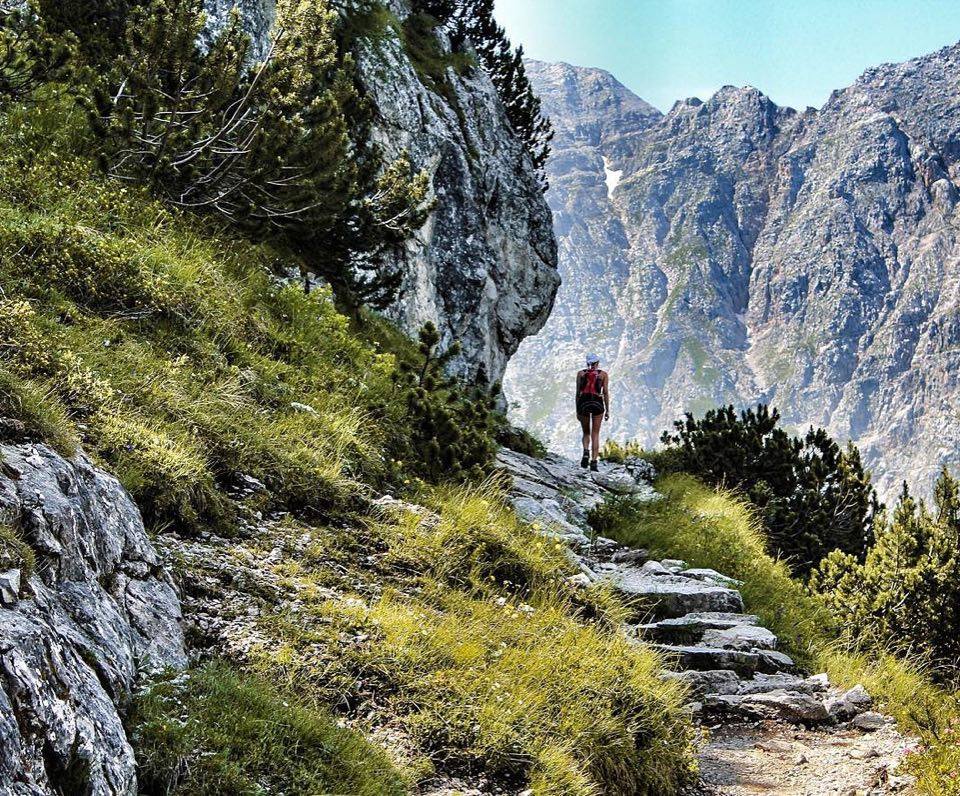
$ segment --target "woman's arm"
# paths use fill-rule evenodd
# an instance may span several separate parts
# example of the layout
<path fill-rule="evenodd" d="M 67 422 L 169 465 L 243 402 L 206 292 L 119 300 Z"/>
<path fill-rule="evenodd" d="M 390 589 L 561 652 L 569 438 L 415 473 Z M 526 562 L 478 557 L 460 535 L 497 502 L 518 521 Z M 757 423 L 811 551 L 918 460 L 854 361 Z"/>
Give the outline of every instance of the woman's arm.
<path fill-rule="evenodd" d="M 610 405 L 609 382 L 609 374 L 605 372 L 603 382 L 603 390 L 602 390 L 605 409 L 605 420 L 609 420 L 610 416 Z"/>
<path fill-rule="evenodd" d="M 583 371 L 578 371 L 575 381 L 575 404 L 578 402 L 580 393 L 580 384 L 581 378 Z"/>

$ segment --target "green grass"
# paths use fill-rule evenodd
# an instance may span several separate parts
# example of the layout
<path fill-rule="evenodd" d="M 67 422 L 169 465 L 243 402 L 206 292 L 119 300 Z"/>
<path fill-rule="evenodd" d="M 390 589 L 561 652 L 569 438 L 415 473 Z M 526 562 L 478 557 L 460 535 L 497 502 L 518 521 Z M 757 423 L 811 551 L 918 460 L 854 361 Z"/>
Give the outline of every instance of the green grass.
<path fill-rule="evenodd" d="M 339 726 L 333 715 L 315 708 L 257 676 L 242 673 L 222 663 L 210 663 L 201 668 L 160 679 L 134 701 L 128 722 L 137 750 L 140 793 L 150 796 L 177 792 L 200 796 L 231 794 L 250 796 L 272 793 L 306 796 L 338 793 L 359 796 L 399 796 L 407 790 L 384 752 L 363 739 L 359 733 Z"/>
<path fill-rule="evenodd" d="M 680 558 L 692 566 L 710 567 L 745 582 L 741 590 L 747 610 L 756 614 L 780 637 L 786 649 L 809 669 L 828 672 L 833 682 L 846 688 L 862 682 L 884 711 L 895 717 L 904 731 L 922 739 L 918 749 L 909 756 L 906 768 L 918 777 L 918 792 L 935 796 L 958 796 L 960 783 L 956 775 L 960 761 L 960 697 L 946 688 L 936 684 L 921 662 L 909 661 L 880 650 L 861 650 L 842 634 L 823 605 L 791 576 L 785 564 L 768 555 L 759 523 L 747 503 L 727 491 L 710 489 L 688 475 L 674 474 L 660 478 L 655 486 L 665 499 L 647 504 L 624 502 L 603 508 L 593 517 L 605 533 L 629 545 L 649 548 L 658 555 Z"/>
<path fill-rule="evenodd" d="M 322 703 L 334 696 L 358 706 L 372 699 L 383 703 L 430 762 L 419 767 L 487 775 L 498 781 L 531 787 L 538 796 L 612 794 L 670 794 L 691 775 L 693 762 L 690 727 L 682 708 L 683 690 L 659 678 L 662 662 L 649 649 L 629 643 L 616 631 L 625 611 L 613 595 L 603 590 L 577 591 L 565 581 L 572 571 L 562 546 L 541 536 L 509 511 L 495 486 L 426 491 L 421 497 L 432 513 L 394 512 L 369 526 L 357 552 L 376 551 L 380 577 L 368 591 L 355 554 L 331 562 L 328 539 L 285 569 L 305 603 L 300 611 L 264 620 L 264 635 L 271 639 L 260 652 L 260 667 Z M 326 588 L 363 587 L 350 601 L 328 599 Z M 339 583 L 325 568 L 344 568 Z M 320 667 L 326 674 L 318 682 L 313 673 Z"/>
<path fill-rule="evenodd" d="M 69 417 L 65 406 L 49 386 L 40 385 L 17 376 L 0 362 L 0 417 L 13 419 L 23 424 L 24 433 L 28 436 L 45 441 L 63 455 L 72 455 L 77 450 L 77 434 L 75 425 Z"/>
<path fill-rule="evenodd" d="M 218 233 L 203 221 L 170 212 L 141 193 L 101 177 L 85 158 L 68 154 L 63 138 L 47 129 L 47 114 L 64 111 L 60 108 L 30 109 L 0 119 L 0 139 L 30 147 L 5 146 L 0 161 L 0 316 L 0 408 L 64 451 L 74 448 L 77 424 L 82 422 L 84 443 L 114 469 L 152 522 L 189 529 L 229 523 L 231 508 L 221 489 L 240 471 L 267 482 L 275 503 L 319 516 L 354 507 L 368 485 L 389 475 L 384 453 L 392 446 L 401 449 L 404 413 L 391 379 L 397 359 L 355 334 L 323 289 L 307 296 L 295 285 L 283 286 L 273 278 L 274 252 Z"/>
<path fill-rule="evenodd" d="M 24 582 L 32 576 L 36 568 L 36 559 L 34 551 L 23 539 L 19 532 L 11 526 L 0 522 L 0 571 L 15 569 L 21 569 L 21 582 Z"/>

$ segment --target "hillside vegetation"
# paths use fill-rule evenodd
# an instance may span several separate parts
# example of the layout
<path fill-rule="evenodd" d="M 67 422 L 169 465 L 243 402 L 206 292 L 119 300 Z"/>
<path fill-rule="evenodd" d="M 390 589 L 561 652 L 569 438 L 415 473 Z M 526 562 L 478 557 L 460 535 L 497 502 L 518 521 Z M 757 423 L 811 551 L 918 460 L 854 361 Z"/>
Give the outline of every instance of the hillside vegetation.
<path fill-rule="evenodd" d="M 53 98 L 47 103 L 12 109 L 0 119 L 0 363 L 0 405 L 8 438 L 43 439 L 68 454 L 81 445 L 120 477 L 157 533 L 187 540 L 214 531 L 255 545 L 275 542 L 251 529 L 260 515 L 287 517 L 277 533 L 314 538 L 309 554 L 277 562 L 276 571 L 303 590 L 305 609 L 293 615 L 275 606 L 260 622 L 263 642 L 244 657 L 161 682 L 141 698 L 130 716 L 132 736 L 139 745 L 145 793 L 254 793 L 266 781 L 278 792 L 403 793 L 450 771 L 532 786 L 537 794 L 670 793 L 692 773 L 692 741 L 679 687 L 659 681 L 657 655 L 624 642 L 615 631 L 621 608 L 607 592 L 574 592 L 566 583 L 570 568 L 562 551 L 505 509 L 498 486 L 464 471 L 474 484 L 435 485 L 433 468 L 409 454 L 424 443 L 424 416 L 407 373 L 429 371 L 423 352 L 371 315 L 361 329 L 335 310 L 329 290 L 303 291 L 274 249 L 239 239 L 221 226 L 168 209 L 138 188 L 106 178 L 83 153 L 83 126 L 69 99 Z M 443 381 L 427 397 L 493 451 L 484 399 Z M 406 756 L 388 758 L 378 745 L 336 725 L 343 720 L 370 738 L 371 727 L 390 725 L 406 739 Z M 407 495 L 432 509 L 429 517 L 405 511 L 387 517 L 369 501 L 383 490 Z M 266 485 L 249 498 L 236 497 L 242 476 Z M 266 715 L 284 717 L 268 734 L 257 730 Z M 297 750 L 319 744 L 330 752 L 302 758 Z M 16 553 L 18 541 L 10 534 L 3 545 Z"/>

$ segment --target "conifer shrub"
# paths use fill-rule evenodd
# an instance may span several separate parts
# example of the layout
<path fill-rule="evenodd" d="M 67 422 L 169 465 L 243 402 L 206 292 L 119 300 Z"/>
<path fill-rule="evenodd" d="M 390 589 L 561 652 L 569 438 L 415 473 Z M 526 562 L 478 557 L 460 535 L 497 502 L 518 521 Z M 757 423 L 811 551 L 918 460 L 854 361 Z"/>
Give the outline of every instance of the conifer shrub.
<path fill-rule="evenodd" d="M 524 144 L 534 166 L 540 176 L 543 189 L 548 187 L 545 171 L 554 134 L 550 120 L 542 113 L 542 102 L 534 91 L 526 74 L 523 47 L 514 49 L 503 28 L 495 21 L 493 0 L 414 0 L 412 25 L 420 28 L 433 21 L 446 27 L 455 51 L 468 43 L 475 54 L 480 66 L 490 77 L 502 101 L 511 127 Z M 429 52 L 429 48 L 422 44 L 413 51 Z M 427 60 L 428 64 L 438 62 L 435 56 Z M 435 70 L 426 69 L 429 75 L 435 78 Z"/>
<path fill-rule="evenodd" d="M 407 409 L 411 434 L 406 460 L 413 471 L 432 481 L 483 478 L 492 462 L 496 447 L 494 440 L 497 424 L 494 396 L 479 389 L 468 391 L 458 380 L 447 375 L 447 366 L 460 352 L 460 344 L 455 342 L 440 351 L 441 336 L 435 325 L 429 322 L 420 330 L 417 356 L 411 361 L 403 361 L 395 380 L 402 392 Z"/>
<path fill-rule="evenodd" d="M 684 471 L 712 485 L 740 491 L 758 510 L 773 554 L 788 561 L 795 572 L 805 575 L 835 548 L 861 559 L 870 543 L 874 517 L 880 506 L 857 449 L 850 443 L 844 450 L 822 429 L 811 429 L 801 437 L 792 436 L 779 426 L 780 413 L 763 405 L 737 413 L 732 406 L 711 410 L 699 419 L 690 414 L 674 424 L 674 432 L 664 432 L 662 440 L 671 459 Z"/>
<path fill-rule="evenodd" d="M 825 559 L 811 577 L 811 588 L 818 593 L 854 639 L 868 644 L 905 653 L 918 654 L 950 667 L 948 675 L 952 676 L 960 655 L 960 484 L 944 467 L 935 485 L 932 508 L 913 497 L 905 484 L 893 512 L 879 514 L 875 523 L 875 541 L 862 562 L 837 550 Z"/>
<path fill-rule="evenodd" d="M 370 113 L 357 88 L 352 57 L 337 46 L 338 15 L 325 0 L 281 0 L 267 53 L 261 63 L 251 63 L 252 53 L 239 13 L 234 10 L 225 27 L 200 43 L 206 25 L 202 0 L 149 0 L 129 11 L 120 52 L 93 83 L 89 116 L 103 165 L 112 176 L 146 186 L 173 206 L 197 212 L 215 214 L 248 235 L 271 242 L 296 256 L 304 274 L 319 274 L 334 288 L 340 307 L 355 315 L 362 305 L 381 308 L 393 300 L 401 275 L 383 265 L 383 253 L 401 244 L 424 223 L 431 209 L 428 174 L 414 174 L 407 154 L 386 163 L 370 137 Z"/>
<path fill-rule="evenodd" d="M 31 101 L 39 88 L 51 82 L 67 80 L 72 75 L 76 44 L 75 37 L 49 28 L 32 4 L 11 0 L 0 0 L 0 110 L 9 103 Z"/>

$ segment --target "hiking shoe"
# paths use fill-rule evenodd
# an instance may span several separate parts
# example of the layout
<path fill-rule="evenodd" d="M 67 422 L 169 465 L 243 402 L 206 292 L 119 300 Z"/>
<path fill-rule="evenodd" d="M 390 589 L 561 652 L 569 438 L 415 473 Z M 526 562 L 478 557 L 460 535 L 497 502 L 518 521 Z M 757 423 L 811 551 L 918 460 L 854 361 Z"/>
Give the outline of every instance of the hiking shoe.
<path fill-rule="evenodd" d="M 589 452 L 585 451 L 581 459 L 580 464 L 581 468 L 587 468 L 589 464 L 590 458 Z"/>
<path fill-rule="evenodd" d="M 598 461 L 596 460 L 592 460 L 589 466 L 591 471 L 596 472 L 598 472 L 599 468 L 598 467 Z"/>

